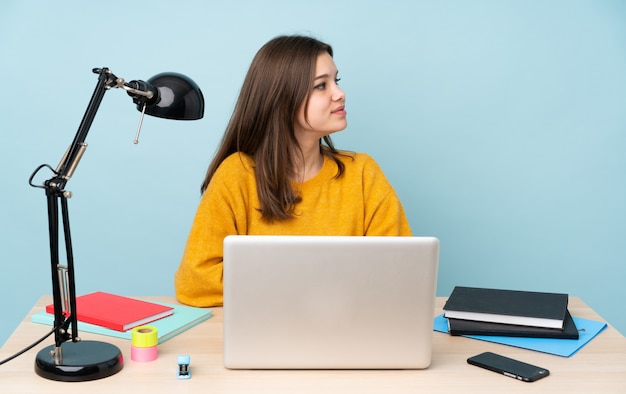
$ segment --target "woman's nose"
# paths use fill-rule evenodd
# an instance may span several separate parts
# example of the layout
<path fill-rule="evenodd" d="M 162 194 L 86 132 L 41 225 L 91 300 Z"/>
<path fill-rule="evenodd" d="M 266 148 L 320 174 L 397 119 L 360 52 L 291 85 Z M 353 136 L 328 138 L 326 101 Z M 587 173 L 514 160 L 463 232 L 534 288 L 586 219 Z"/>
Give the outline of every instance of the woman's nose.
<path fill-rule="evenodd" d="M 333 97 L 334 101 L 340 101 L 345 100 L 345 94 L 342 89 L 337 86 L 335 86 L 335 90 L 333 93 Z"/>

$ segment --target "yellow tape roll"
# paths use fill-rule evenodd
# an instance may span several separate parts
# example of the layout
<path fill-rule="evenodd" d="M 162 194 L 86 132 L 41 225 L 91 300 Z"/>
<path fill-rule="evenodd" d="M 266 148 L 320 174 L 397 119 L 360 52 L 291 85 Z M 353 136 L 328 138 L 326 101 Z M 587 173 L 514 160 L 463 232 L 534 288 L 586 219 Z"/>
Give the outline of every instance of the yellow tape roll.
<path fill-rule="evenodd" d="M 146 348 L 150 347 L 157 346 L 158 342 L 158 329 L 153 326 L 139 326 L 132 329 L 132 334 L 131 341 L 133 346 L 140 348 Z"/>

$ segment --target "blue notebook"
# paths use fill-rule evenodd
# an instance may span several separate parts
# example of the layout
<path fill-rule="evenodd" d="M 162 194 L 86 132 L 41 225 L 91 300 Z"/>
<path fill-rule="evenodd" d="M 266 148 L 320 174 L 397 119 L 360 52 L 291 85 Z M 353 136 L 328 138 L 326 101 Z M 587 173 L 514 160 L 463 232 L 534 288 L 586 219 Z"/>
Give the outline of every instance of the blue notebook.
<path fill-rule="evenodd" d="M 576 326 L 579 331 L 579 339 L 566 339 L 544 338 L 494 336 L 474 335 L 463 335 L 464 337 L 517 347 L 546 353 L 565 357 L 569 357 L 574 354 L 607 327 L 607 323 L 574 317 L 572 317 Z M 447 319 L 441 314 L 434 319 L 434 330 L 438 332 L 448 333 L 448 326 Z"/>
<path fill-rule="evenodd" d="M 150 323 L 149 325 L 157 328 L 158 332 L 158 343 L 160 344 L 204 321 L 212 317 L 212 311 L 209 309 L 192 307 L 188 306 L 150 301 L 159 304 L 169 306 L 174 308 L 174 313 L 169 316 Z M 131 340 L 132 330 L 122 332 L 91 324 L 78 321 L 78 332 L 87 332 Z M 53 315 L 44 311 L 31 316 L 31 322 L 52 326 L 54 321 Z"/>

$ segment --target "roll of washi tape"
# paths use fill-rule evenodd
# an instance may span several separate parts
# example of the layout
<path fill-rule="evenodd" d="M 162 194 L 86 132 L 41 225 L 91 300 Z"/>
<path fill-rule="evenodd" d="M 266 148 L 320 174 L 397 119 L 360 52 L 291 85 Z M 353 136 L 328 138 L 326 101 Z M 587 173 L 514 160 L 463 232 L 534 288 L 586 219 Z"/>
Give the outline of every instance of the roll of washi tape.
<path fill-rule="evenodd" d="M 137 347 L 131 344 L 131 360 L 141 362 L 147 362 L 155 360 L 158 358 L 158 346 L 146 347 Z"/>
<path fill-rule="evenodd" d="M 133 346 L 141 348 L 146 348 L 156 346 L 158 345 L 158 328 L 151 326 L 139 326 L 132 329 L 131 340 Z"/>
<path fill-rule="evenodd" d="M 135 361 L 144 362 L 156 360 L 158 356 L 158 328 L 151 326 L 140 326 L 132 329 L 131 338 L 131 360 Z"/>

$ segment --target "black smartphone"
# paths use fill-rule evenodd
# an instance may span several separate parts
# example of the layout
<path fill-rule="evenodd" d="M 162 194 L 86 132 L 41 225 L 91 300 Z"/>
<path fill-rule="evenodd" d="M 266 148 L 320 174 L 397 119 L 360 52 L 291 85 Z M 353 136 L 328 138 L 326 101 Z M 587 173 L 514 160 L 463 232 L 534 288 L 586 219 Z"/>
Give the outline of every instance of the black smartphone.
<path fill-rule="evenodd" d="M 529 364 L 490 352 L 486 352 L 466 359 L 469 364 L 481 367 L 524 382 L 532 382 L 547 376 L 549 375 L 549 370 L 544 368 Z"/>

